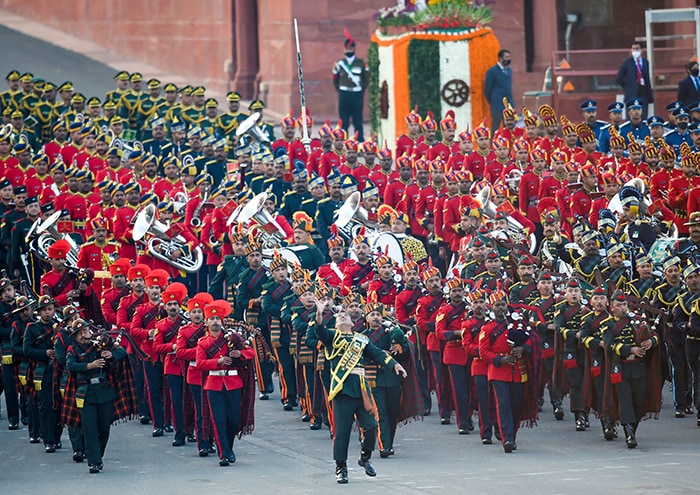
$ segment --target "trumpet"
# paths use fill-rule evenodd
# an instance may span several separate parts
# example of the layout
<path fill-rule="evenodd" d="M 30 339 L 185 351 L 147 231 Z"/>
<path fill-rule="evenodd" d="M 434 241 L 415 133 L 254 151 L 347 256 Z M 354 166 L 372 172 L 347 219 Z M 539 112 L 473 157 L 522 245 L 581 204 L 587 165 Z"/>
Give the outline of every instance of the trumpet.
<path fill-rule="evenodd" d="M 202 209 L 206 204 L 212 204 L 208 202 L 210 194 L 210 188 L 206 187 L 204 194 L 200 202 L 195 209 L 192 216 L 190 223 L 193 228 L 197 228 L 201 227 L 202 223 L 201 217 L 200 217 Z"/>

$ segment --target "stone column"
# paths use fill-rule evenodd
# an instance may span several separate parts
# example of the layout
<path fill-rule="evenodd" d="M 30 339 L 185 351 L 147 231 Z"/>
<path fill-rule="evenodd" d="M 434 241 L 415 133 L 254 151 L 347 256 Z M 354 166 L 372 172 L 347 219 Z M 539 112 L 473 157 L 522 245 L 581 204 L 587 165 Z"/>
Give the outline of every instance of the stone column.
<path fill-rule="evenodd" d="M 234 74 L 231 89 L 239 92 L 244 99 L 252 99 L 257 93 L 255 86 L 256 77 L 259 69 L 258 46 L 258 20 L 256 0 L 232 0 L 233 51 L 234 57 L 232 70 Z"/>

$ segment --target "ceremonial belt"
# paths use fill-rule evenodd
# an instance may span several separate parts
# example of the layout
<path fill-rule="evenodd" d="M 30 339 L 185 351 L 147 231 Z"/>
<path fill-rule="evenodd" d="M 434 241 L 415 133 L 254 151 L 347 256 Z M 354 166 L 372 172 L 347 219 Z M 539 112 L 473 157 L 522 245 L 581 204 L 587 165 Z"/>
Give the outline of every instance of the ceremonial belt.
<path fill-rule="evenodd" d="M 110 302 L 110 306 L 115 313 L 118 309 L 119 304 L 122 298 L 126 296 L 129 292 L 131 290 L 127 287 L 124 287 L 117 297 L 116 297 Z"/>
<path fill-rule="evenodd" d="M 61 276 L 55 285 L 51 289 L 51 296 L 55 297 L 61 294 L 72 280 L 69 270 L 64 270 Z"/>
<path fill-rule="evenodd" d="M 371 262 L 361 266 L 358 262 L 359 269 L 353 274 L 352 279 L 353 285 L 359 284 L 372 270 Z"/>
<path fill-rule="evenodd" d="M 199 339 L 205 335 L 206 329 L 203 323 L 186 341 L 186 348 L 192 348 L 196 346 Z"/>
<path fill-rule="evenodd" d="M 160 311 L 160 307 L 158 306 L 154 306 L 146 313 L 145 313 L 142 319 L 142 328 L 146 329 L 147 326 L 159 315 Z"/>
<path fill-rule="evenodd" d="M 383 326 L 381 326 L 371 332 L 368 336 L 370 340 L 373 344 L 376 344 L 380 339 L 384 334 L 385 336 L 386 331 Z"/>
<path fill-rule="evenodd" d="M 238 374 L 238 370 L 234 369 L 230 370 L 215 370 L 209 371 L 209 375 L 212 376 L 237 376 Z"/>
<path fill-rule="evenodd" d="M 362 87 L 358 87 L 339 86 L 339 89 L 342 91 L 355 92 L 360 92 L 362 91 Z"/>
<path fill-rule="evenodd" d="M 465 306 L 461 305 L 459 306 L 454 306 L 446 316 L 446 320 L 447 320 L 446 326 L 448 326 L 463 314 L 465 309 Z"/>
<path fill-rule="evenodd" d="M 208 349 L 206 349 L 205 354 L 209 360 L 225 345 L 225 340 L 222 333 L 220 333 L 216 340 L 210 345 Z"/>
<path fill-rule="evenodd" d="M 261 268 L 252 276 L 247 285 L 247 289 L 250 291 L 259 283 L 260 279 L 264 276 L 265 272 L 265 268 Z"/>
<path fill-rule="evenodd" d="M 379 298 L 382 298 L 387 296 L 391 290 L 391 289 L 395 287 L 393 281 L 382 281 L 382 285 L 379 290 L 377 294 Z"/>
<path fill-rule="evenodd" d="M 189 366 L 194 367 L 196 368 L 197 366 L 196 365 L 196 361 L 190 361 L 188 362 Z"/>
<path fill-rule="evenodd" d="M 404 308 L 406 313 L 410 313 L 414 310 L 417 305 L 418 301 L 422 294 L 422 292 L 418 289 L 414 289 L 414 290 L 409 300 L 404 303 Z"/>
<path fill-rule="evenodd" d="M 278 285 L 278 287 L 273 291 L 270 294 L 270 295 L 275 303 L 276 302 L 283 298 L 285 294 L 289 289 L 291 286 L 288 281 Z"/>
<path fill-rule="evenodd" d="M 505 332 L 507 328 L 507 325 L 504 321 L 503 323 L 499 323 L 499 327 L 495 329 L 495 331 L 494 332 L 490 334 L 490 342 L 493 346 L 493 344 L 497 339 L 497 338 Z"/>
<path fill-rule="evenodd" d="M 140 296 L 126 308 L 126 312 L 130 320 L 133 316 L 138 306 L 143 303 L 145 296 L 145 294 L 143 294 Z"/>
<path fill-rule="evenodd" d="M 539 203 L 539 198 L 535 199 L 529 199 L 528 202 L 528 206 L 537 206 Z"/>
<path fill-rule="evenodd" d="M 169 343 L 172 339 L 172 338 L 176 336 L 177 332 L 180 327 L 183 320 L 182 316 L 178 315 L 176 318 L 168 327 L 163 333 L 164 342 Z"/>
<path fill-rule="evenodd" d="M 338 344 L 344 347 L 344 351 L 335 369 L 331 371 L 331 385 L 328 396 L 328 400 L 331 400 L 342 390 L 344 382 L 359 362 L 362 357 L 364 349 L 369 341 L 368 337 L 358 333 L 354 333 L 351 341 L 344 341 Z M 334 338 L 334 340 L 343 338 L 339 331 Z"/>

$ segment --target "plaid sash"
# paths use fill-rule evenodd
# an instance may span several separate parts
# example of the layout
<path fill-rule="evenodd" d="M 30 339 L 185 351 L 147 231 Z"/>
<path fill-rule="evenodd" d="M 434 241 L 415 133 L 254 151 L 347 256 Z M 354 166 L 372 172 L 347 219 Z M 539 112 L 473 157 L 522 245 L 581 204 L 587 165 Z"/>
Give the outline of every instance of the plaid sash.
<path fill-rule="evenodd" d="M 293 343 L 297 348 L 298 363 L 312 363 L 314 355 L 313 349 L 310 349 L 308 346 L 304 345 L 306 332 L 308 329 L 308 325 L 306 330 L 302 331 L 304 333 L 298 332 L 295 340 L 293 340 Z M 309 323 L 315 314 L 316 308 L 312 307 L 313 308 L 305 309 L 299 316 L 303 322 Z M 325 326 L 328 322 L 324 321 L 323 323 Z"/>
<path fill-rule="evenodd" d="M 266 273 L 265 268 L 260 268 L 259 270 L 255 272 L 247 284 L 247 288 L 250 292 L 251 291 L 257 286 Z"/>
<path fill-rule="evenodd" d="M 364 266 L 358 263 L 356 265 L 359 267 L 352 276 L 352 285 L 358 285 L 367 275 L 373 271 L 372 264 L 367 262 Z"/>
<path fill-rule="evenodd" d="M 413 293 L 412 293 L 410 298 L 403 305 L 405 310 L 407 314 L 413 313 L 417 305 L 418 301 L 422 295 L 422 291 L 419 288 L 413 289 Z"/>
<path fill-rule="evenodd" d="M 458 318 L 463 315 L 466 306 L 464 303 L 457 306 L 453 305 L 450 311 L 446 316 L 446 326 L 448 327 Z"/>
<path fill-rule="evenodd" d="M 393 288 L 394 290 L 395 286 L 393 280 L 385 281 L 381 280 L 382 284 L 378 291 L 377 292 L 378 299 L 382 299 L 388 295 Z"/>
<path fill-rule="evenodd" d="M 505 321 L 500 323 L 496 321 L 496 326 L 489 336 L 491 345 L 493 345 L 499 336 L 504 333 L 507 329 L 507 322 Z"/>

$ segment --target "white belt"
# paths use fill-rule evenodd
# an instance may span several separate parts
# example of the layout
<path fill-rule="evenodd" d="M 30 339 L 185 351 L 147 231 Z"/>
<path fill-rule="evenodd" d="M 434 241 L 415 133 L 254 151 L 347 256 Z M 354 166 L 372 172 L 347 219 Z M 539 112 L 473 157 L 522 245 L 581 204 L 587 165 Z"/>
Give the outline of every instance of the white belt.
<path fill-rule="evenodd" d="M 192 367 L 196 367 L 196 361 L 189 361 L 189 365 Z"/>
<path fill-rule="evenodd" d="M 360 87 L 355 87 L 339 86 L 339 89 L 342 91 L 355 92 L 361 92 L 363 89 Z"/>
<path fill-rule="evenodd" d="M 365 376 L 365 369 L 360 367 L 356 367 L 352 369 L 350 373 L 353 374 L 361 376 Z"/>
<path fill-rule="evenodd" d="M 215 370 L 213 371 L 209 371 L 209 375 L 212 376 L 237 376 L 239 371 L 235 370 Z"/>

